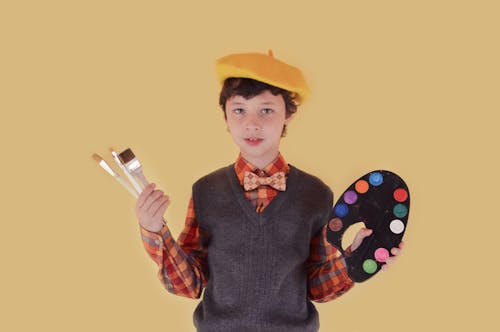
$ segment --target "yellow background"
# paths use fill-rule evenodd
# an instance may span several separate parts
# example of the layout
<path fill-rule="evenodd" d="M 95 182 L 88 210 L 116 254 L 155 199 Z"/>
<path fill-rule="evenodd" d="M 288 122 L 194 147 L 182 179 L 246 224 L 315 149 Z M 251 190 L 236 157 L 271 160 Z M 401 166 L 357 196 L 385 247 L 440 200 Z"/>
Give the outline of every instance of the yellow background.
<path fill-rule="evenodd" d="M 403 176 L 411 189 L 412 203 L 404 253 L 390 271 L 378 274 L 336 301 L 318 305 L 322 331 L 492 331 L 498 328 L 498 231 L 498 176 L 499 46 L 499 7 L 495 1 L 284 1 L 170 1 L 3 1 L 0 5 L 1 212 L 0 331 L 193 331 L 192 314 L 197 302 L 164 292 L 156 276 L 156 266 L 147 256 L 140 241 L 132 197 L 90 157 L 95 152 L 114 165 L 107 148 L 112 146 L 119 152 L 130 146 L 144 165 L 145 175 L 168 193 L 174 201 L 165 214 L 176 237 L 182 228 L 192 183 L 201 176 L 233 161 L 237 155 L 218 108 L 218 90 L 213 65 L 215 59 L 229 53 L 273 50 L 276 57 L 302 68 L 314 93 L 291 124 L 281 150 L 288 162 L 322 178 L 338 195 L 358 177 L 373 169 L 389 169 Z"/>

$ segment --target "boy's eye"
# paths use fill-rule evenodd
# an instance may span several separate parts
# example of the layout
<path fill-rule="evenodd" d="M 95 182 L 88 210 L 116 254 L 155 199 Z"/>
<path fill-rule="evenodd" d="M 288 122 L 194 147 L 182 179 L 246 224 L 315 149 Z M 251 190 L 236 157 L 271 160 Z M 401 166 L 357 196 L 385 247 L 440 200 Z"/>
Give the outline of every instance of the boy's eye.
<path fill-rule="evenodd" d="M 261 112 L 265 114 L 269 114 L 273 112 L 273 109 L 267 108 L 263 108 Z"/>
<path fill-rule="evenodd" d="M 232 111 L 236 114 L 240 114 L 243 113 L 244 110 L 241 108 L 237 108 Z"/>

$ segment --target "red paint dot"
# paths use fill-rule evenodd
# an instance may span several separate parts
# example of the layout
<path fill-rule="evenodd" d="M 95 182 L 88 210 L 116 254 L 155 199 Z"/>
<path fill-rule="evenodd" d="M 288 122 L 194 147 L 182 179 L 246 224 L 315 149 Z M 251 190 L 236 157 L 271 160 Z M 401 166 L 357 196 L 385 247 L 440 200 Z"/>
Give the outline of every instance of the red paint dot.
<path fill-rule="evenodd" d="M 408 196 L 408 194 L 406 190 L 402 188 L 399 188 L 395 190 L 393 196 L 395 200 L 399 202 L 403 202 L 407 200 Z"/>

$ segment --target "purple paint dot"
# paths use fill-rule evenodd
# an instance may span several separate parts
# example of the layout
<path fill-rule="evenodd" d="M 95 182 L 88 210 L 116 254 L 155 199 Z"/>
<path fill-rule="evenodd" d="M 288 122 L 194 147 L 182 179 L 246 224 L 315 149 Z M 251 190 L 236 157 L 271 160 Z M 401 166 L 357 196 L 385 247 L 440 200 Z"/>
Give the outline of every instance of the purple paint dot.
<path fill-rule="evenodd" d="M 346 191 L 344 195 L 344 201 L 348 204 L 354 204 L 357 200 L 357 194 L 353 191 Z"/>

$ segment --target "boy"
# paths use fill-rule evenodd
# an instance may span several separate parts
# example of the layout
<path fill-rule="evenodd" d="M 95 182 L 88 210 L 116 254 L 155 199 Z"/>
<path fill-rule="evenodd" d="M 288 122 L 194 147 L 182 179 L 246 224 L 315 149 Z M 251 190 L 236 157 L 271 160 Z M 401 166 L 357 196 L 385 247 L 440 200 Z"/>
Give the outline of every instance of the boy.
<path fill-rule="evenodd" d="M 199 331 L 316 331 L 320 328 L 318 314 L 311 301 L 324 302 L 332 300 L 352 288 L 354 283 L 347 274 L 345 261 L 326 240 L 326 229 L 333 202 L 333 193 L 321 180 L 288 164 L 278 150 L 280 141 L 299 104 L 307 97 L 309 90 L 300 70 L 278 60 L 269 51 L 268 55 L 254 53 L 229 55 L 218 60 L 216 66 L 219 79 L 223 85 L 220 95 L 220 103 L 228 129 L 240 152 L 235 163 L 204 176 L 194 184 L 184 230 L 176 242 L 162 217 L 170 202 L 167 196 L 153 184 L 146 187 L 137 200 L 136 210 L 146 251 L 159 266 L 158 276 L 167 290 L 175 294 L 192 298 L 199 298 L 204 288 L 203 298 L 194 313 L 194 324 Z M 349 249 L 355 251 L 372 230 L 361 229 Z M 401 247 L 392 249 L 393 254 L 399 254 Z M 395 261 L 392 256 L 387 263 Z"/>

